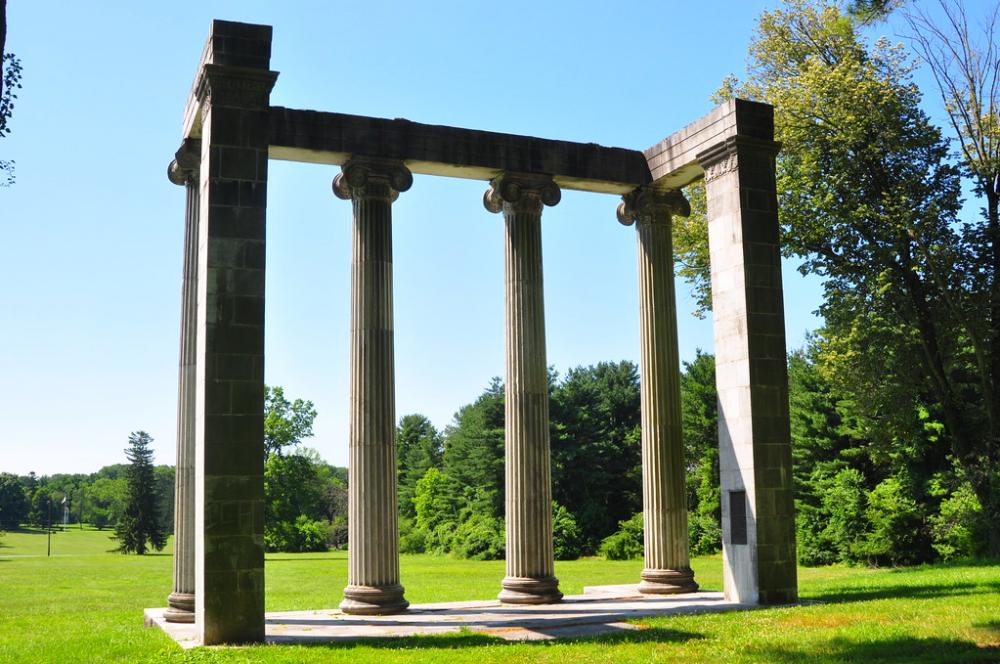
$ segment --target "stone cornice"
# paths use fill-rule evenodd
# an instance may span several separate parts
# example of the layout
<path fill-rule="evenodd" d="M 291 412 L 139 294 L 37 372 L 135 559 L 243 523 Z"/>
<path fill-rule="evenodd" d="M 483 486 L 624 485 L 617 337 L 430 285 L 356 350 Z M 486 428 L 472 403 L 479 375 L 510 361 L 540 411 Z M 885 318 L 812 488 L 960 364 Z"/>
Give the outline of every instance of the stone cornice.
<path fill-rule="evenodd" d="M 270 92 L 278 76 L 278 72 L 248 67 L 240 67 L 212 64 L 204 64 L 200 71 L 198 80 L 195 86 L 195 98 L 201 103 L 210 103 L 221 94 L 225 97 L 224 102 L 238 101 L 240 106 L 250 106 L 267 105 Z"/>
<path fill-rule="evenodd" d="M 704 151 L 697 154 L 697 160 L 705 172 L 705 180 L 709 182 L 736 170 L 738 166 L 738 158 L 739 154 L 762 153 L 772 157 L 776 156 L 781 148 L 781 144 L 773 141 L 737 135 L 729 138 Z"/>

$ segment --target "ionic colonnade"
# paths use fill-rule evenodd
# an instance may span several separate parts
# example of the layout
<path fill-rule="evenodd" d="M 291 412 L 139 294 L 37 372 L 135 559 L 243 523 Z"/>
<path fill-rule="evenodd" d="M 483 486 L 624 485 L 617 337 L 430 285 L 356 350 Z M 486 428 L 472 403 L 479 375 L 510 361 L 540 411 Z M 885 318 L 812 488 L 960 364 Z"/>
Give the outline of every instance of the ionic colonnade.
<path fill-rule="evenodd" d="M 689 563 L 671 228 L 671 217 L 690 213 L 679 188 L 704 176 L 708 197 L 720 421 L 720 443 L 726 595 L 749 604 L 793 601 L 796 590 L 785 357 L 774 169 L 773 121 L 770 107 L 736 99 L 643 152 L 390 120 L 271 107 L 270 27 L 215 20 L 186 110 L 182 144 L 170 166 L 169 177 L 187 190 L 179 388 L 174 582 L 166 620 L 195 623 L 201 644 L 263 640 L 263 367 L 265 226 L 268 159 L 286 159 L 341 166 L 332 184 L 334 194 L 352 205 L 351 341 L 348 583 L 340 609 L 349 614 L 378 614 L 404 611 L 408 605 L 399 569 L 396 487 L 392 259 L 392 203 L 412 186 L 414 172 L 480 179 L 488 182 L 483 205 L 503 217 L 505 245 L 505 454 L 507 567 L 498 598 L 510 604 L 543 604 L 562 599 L 553 564 L 548 396 L 541 240 L 543 208 L 558 204 L 563 187 L 621 195 L 617 220 L 636 227 L 639 279 L 643 498 L 646 558 L 638 589 L 653 595 L 697 590 Z"/>

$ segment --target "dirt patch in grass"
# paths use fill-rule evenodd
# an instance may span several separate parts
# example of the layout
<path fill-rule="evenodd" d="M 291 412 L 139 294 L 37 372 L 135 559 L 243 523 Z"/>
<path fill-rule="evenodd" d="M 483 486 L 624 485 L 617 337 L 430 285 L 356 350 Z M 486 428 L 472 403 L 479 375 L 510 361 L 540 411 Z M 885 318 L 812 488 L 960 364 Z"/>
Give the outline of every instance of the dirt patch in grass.
<path fill-rule="evenodd" d="M 863 617 L 851 614 L 839 613 L 821 613 L 802 611 L 792 613 L 778 620 L 777 624 L 781 626 L 803 628 L 834 629 L 844 627 L 854 627 L 862 623 L 870 623 L 885 624 L 889 622 L 886 617 L 868 614 Z"/>

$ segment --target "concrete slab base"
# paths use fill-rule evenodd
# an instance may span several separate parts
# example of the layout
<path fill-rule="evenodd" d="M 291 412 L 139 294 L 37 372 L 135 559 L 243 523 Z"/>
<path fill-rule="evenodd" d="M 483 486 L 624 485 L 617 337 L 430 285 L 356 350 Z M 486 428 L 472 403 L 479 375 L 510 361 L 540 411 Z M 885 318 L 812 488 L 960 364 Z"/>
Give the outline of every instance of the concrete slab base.
<path fill-rule="evenodd" d="M 511 641 L 549 639 L 586 636 L 641 629 L 625 620 L 646 617 L 748 609 L 754 607 L 726 601 L 721 592 L 701 592 L 678 595 L 653 596 L 640 594 L 634 585 L 586 587 L 583 595 L 566 596 L 561 603 L 538 605 L 504 605 L 494 600 L 412 605 L 405 613 L 387 616 L 351 616 L 334 609 L 276 612 L 266 614 L 266 639 L 268 643 L 304 643 L 348 641 L 361 639 L 436 635 L 457 633 L 463 630 Z M 163 617 L 164 609 L 147 609 L 145 613 L 146 626 L 159 627 L 186 649 L 197 645 L 194 624 L 167 623 Z"/>

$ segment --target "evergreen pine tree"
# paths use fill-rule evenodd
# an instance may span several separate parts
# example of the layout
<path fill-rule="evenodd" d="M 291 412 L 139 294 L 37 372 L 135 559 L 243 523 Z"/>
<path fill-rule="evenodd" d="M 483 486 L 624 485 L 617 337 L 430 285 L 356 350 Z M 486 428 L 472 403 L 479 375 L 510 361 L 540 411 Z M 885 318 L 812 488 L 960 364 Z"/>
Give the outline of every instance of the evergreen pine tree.
<path fill-rule="evenodd" d="M 127 485 L 125 507 L 116 527 L 116 538 L 120 543 L 118 550 L 123 553 L 136 553 L 142 556 L 149 546 L 159 551 L 166 545 L 166 535 L 160 522 L 153 462 L 153 452 L 149 446 L 152 441 L 151 435 L 143 431 L 130 433 L 129 446 L 125 451 L 126 456 L 130 463 L 126 471 Z"/>

